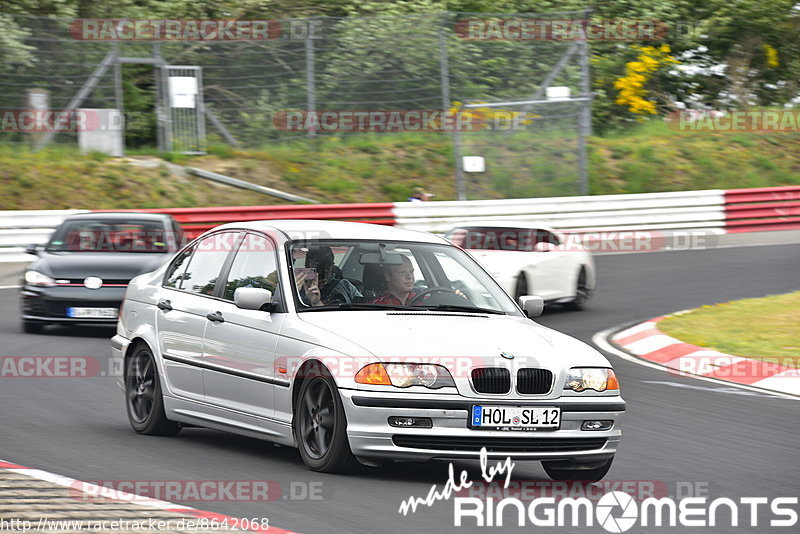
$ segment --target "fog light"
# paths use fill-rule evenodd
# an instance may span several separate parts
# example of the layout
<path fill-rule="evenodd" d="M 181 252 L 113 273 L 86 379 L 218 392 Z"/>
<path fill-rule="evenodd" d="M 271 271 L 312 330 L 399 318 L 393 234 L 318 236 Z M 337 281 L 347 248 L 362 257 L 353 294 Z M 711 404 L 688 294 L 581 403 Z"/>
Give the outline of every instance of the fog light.
<path fill-rule="evenodd" d="M 610 430 L 613 425 L 613 420 L 590 420 L 588 421 L 584 421 L 581 426 L 581 430 L 588 431 L 601 431 Z"/>
<path fill-rule="evenodd" d="M 418 428 L 432 428 L 432 422 L 430 418 L 410 417 L 389 417 L 388 420 L 389 425 L 395 427 Z"/>

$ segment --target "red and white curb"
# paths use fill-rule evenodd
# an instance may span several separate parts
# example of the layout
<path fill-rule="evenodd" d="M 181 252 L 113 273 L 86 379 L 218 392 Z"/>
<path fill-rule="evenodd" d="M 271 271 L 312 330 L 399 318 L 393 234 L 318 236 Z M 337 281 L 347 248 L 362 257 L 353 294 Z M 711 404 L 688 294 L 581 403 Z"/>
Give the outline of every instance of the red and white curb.
<path fill-rule="evenodd" d="M 627 352 L 647 361 L 660 365 L 677 374 L 698 376 L 785 394 L 800 396 L 800 369 L 786 366 L 776 363 L 730 355 L 680 341 L 665 334 L 658 329 L 657 324 L 668 316 L 660 316 L 618 332 L 610 337 L 610 341 Z"/>
<path fill-rule="evenodd" d="M 130 495 L 131 499 L 122 500 L 105 497 L 106 501 L 116 501 L 127 504 L 133 504 L 144 507 L 193 517 L 221 523 L 226 520 L 230 524 L 244 525 L 250 523 L 237 521 L 234 517 L 193 508 L 178 504 L 142 496 Z M 103 487 L 81 481 L 46 471 L 23 466 L 0 459 L 0 469 L 27 476 L 60 486 L 70 488 L 70 492 L 79 487 L 85 495 L 90 496 L 105 495 L 108 489 Z M 254 524 L 247 528 L 239 525 L 238 530 L 254 532 L 268 532 L 272 534 L 297 534 L 297 533 L 270 525 L 264 528 Z"/>

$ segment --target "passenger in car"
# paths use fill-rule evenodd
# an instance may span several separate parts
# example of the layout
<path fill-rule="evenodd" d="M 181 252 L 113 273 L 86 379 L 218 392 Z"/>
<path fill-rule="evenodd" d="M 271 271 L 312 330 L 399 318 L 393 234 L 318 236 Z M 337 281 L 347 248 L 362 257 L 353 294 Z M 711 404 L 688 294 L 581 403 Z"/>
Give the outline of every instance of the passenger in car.
<path fill-rule="evenodd" d="M 335 277 L 334 253 L 329 246 L 311 246 L 308 251 L 305 260 L 305 267 L 316 269 L 318 276 L 318 287 L 323 305 L 330 305 L 353 302 L 361 300 L 363 296 L 351 282 L 345 279 Z"/>
<path fill-rule="evenodd" d="M 316 271 L 308 272 L 312 269 L 304 269 L 295 273 L 295 280 L 301 300 L 305 305 L 315 307 L 324 305 L 321 299 L 321 295 L 318 283 L 318 276 Z"/>

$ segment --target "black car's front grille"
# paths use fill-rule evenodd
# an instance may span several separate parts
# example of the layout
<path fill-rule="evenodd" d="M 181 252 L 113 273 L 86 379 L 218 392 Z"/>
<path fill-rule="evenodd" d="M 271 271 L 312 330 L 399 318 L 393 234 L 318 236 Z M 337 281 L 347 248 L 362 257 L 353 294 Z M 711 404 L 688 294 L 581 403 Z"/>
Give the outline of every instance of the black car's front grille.
<path fill-rule="evenodd" d="M 120 308 L 121 301 L 112 301 L 68 300 L 47 300 L 40 297 L 24 298 L 23 310 L 26 314 L 44 317 L 60 318 L 67 317 L 67 309 L 71 307 L 113 308 Z"/>
<path fill-rule="evenodd" d="M 508 369 L 502 368 L 478 368 L 472 370 L 471 375 L 473 386 L 476 392 L 486 394 L 501 394 L 506 393 L 510 390 L 511 384 L 510 373 Z"/>
<path fill-rule="evenodd" d="M 517 376 L 517 381 L 516 388 L 518 393 L 523 394 L 545 394 L 549 392 L 551 388 L 553 379 L 552 371 L 545 369 L 528 368 L 518 369 Z"/>
<path fill-rule="evenodd" d="M 475 437 L 458 437 L 415 435 L 392 435 L 393 442 L 396 446 L 421 449 L 444 451 L 480 451 L 481 447 L 486 447 L 487 452 L 570 452 L 601 449 L 606 443 L 606 438 L 583 438 L 499 437 L 495 438 Z"/>
<path fill-rule="evenodd" d="M 103 279 L 103 286 L 110 285 L 128 285 L 130 281 L 129 279 Z M 81 278 L 79 279 L 67 279 L 69 284 L 83 285 L 85 278 Z"/>

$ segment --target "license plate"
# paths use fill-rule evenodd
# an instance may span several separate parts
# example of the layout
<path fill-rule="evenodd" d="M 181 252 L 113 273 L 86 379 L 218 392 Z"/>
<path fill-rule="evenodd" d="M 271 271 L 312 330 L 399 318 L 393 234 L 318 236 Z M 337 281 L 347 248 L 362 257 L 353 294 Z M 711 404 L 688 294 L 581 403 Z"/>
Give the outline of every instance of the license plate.
<path fill-rule="evenodd" d="M 118 315 L 118 308 L 101 308 L 79 307 L 71 307 L 67 309 L 67 316 L 73 318 L 100 318 L 115 319 Z"/>
<path fill-rule="evenodd" d="M 474 405 L 472 409 L 472 414 L 469 426 L 473 428 L 492 430 L 507 429 L 557 429 L 560 424 L 560 408 L 552 406 L 531 407 L 509 406 L 486 406 Z"/>

